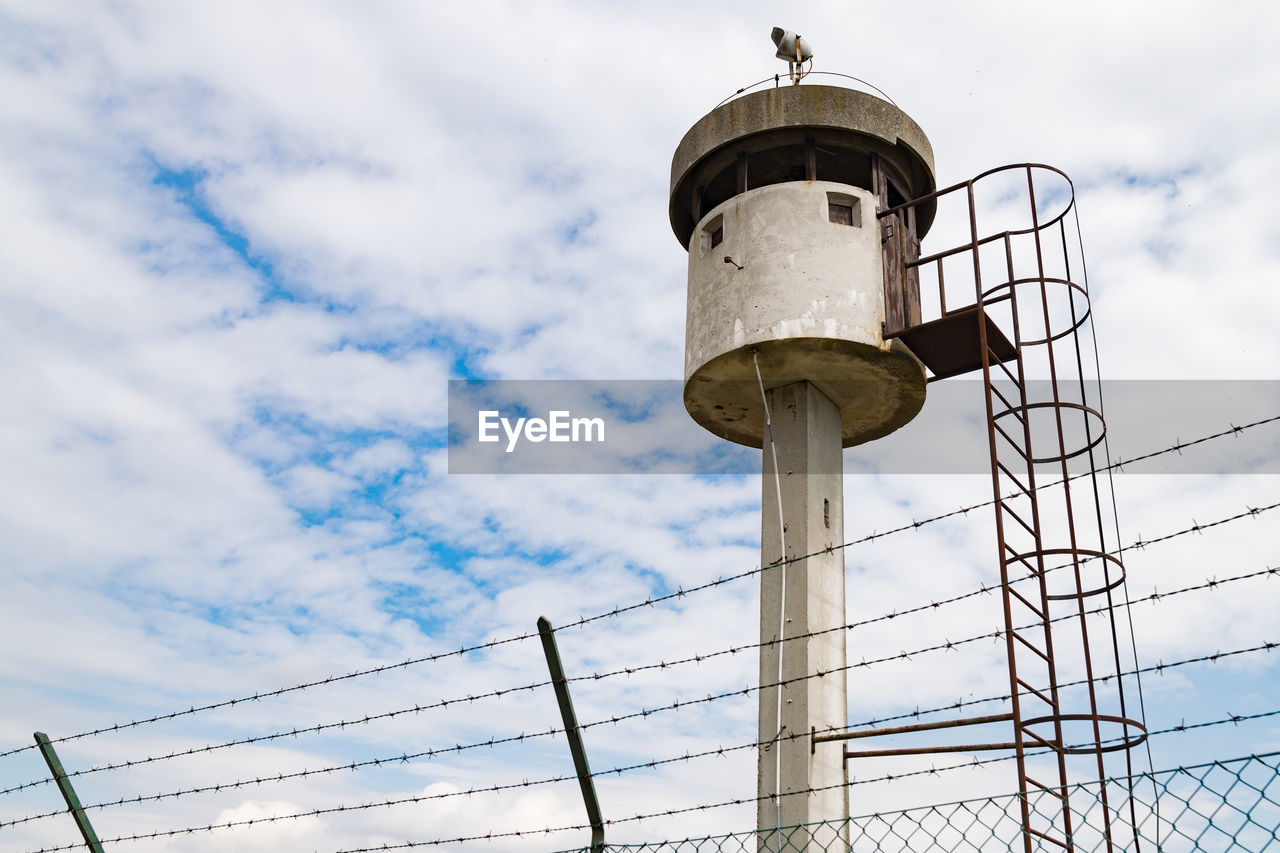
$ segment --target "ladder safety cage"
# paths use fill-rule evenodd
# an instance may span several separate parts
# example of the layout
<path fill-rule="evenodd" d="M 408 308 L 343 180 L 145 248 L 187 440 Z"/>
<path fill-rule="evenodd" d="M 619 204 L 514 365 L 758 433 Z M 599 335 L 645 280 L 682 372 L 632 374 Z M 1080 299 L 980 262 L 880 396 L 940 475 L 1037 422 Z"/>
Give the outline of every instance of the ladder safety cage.
<path fill-rule="evenodd" d="M 1135 776 L 1132 750 L 1146 740 L 1139 685 L 1122 674 L 1136 669 L 1106 454 L 1105 425 L 1073 183 L 1062 170 L 1039 164 L 1009 164 L 922 197 L 890 204 L 893 178 L 879 162 L 875 172 L 884 259 L 886 318 L 883 337 L 902 341 L 930 371 L 930 382 L 979 370 L 985 403 L 1011 712 L 929 725 L 936 728 L 1012 722 L 1013 741 L 942 747 L 846 752 L 846 758 L 1008 748 L 1015 752 L 1024 849 L 1140 849 L 1134 793 L 1100 785 L 1100 803 L 1073 804 L 1071 794 L 1082 784 Z M 916 207 L 938 206 L 929 240 L 948 247 L 922 254 L 914 229 Z M 897 734 L 923 726 L 822 735 L 816 741 Z"/>

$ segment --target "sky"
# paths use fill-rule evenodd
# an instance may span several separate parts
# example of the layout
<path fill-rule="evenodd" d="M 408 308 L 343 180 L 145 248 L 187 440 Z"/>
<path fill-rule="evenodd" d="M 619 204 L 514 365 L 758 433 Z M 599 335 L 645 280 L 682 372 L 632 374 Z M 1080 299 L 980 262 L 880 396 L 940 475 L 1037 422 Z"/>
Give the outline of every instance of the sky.
<path fill-rule="evenodd" d="M 134 843 L 133 850 L 325 850 L 582 824 L 577 784 L 522 784 L 573 773 L 563 738 L 517 738 L 559 724 L 546 679 L 537 636 L 454 655 L 458 650 L 531 634 L 540 614 L 559 626 L 738 575 L 748 575 L 558 632 L 568 674 L 612 673 L 756 643 L 761 483 L 756 475 L 449 474 L 447 445 L 449 379 L 680 380 L 687 260 L 666 219 L 670 157 L 685 131 L 726 96 L 780 71 L 768 32 L 782 25 L 812 40 L 816 70 L 850 73 L 882 88 L 930 137 L 942 186 L 1008 162 L 1053 163 L 1075 181 L 1103 377 L 1118 380 L 1258 380 L 1233 398 L 1111 436 L 1124 458 L 1277 414 L 1252 395 L 1280 375 L 1280 240 L 1272 193 L 1280 178 L 1279 10 L 1264 2 L 870 4 L 624 3 L 52 2 L 0 1 L 0 660 L 0 753 L 31 746 L 34 730 L 56 738 L 425 657 L 435 660 L 57 744 L 68 769 L 85 769 L 325 724 L 325 729 L 77 777 L 80 800 L 95 803 L 447 748 L 452 754 L 89 811 L 104 838 L 495 786 L 514 788 Z M 604 816 L 620 818 L 754 796 L 755 695 L 639 714 L 755 684 L 754 649 L 572 684 L 579 720 L 600 723 L 583 732 L 596 771 L 720 749 L 726 753 L 615 773 L 598 781 Z M 1280 581 L 1258 576 L 1151 603 L 1142 598 L 1274 566 L 1277 509 L 1126 553 L 1138 662 L 1168 662 L 1273 643 Z M 997 576 L 990 509 L 845 549 L 849 621 L 861 621 L 971 590 Z M 1280 502 L 1275 464 L 1280 433 L 1272 423 L 1205 445 L 1244 448 L 1231 470 L 1118 476 L 1114 488 L 1123 543 L 1153 539 Z M 1005 675 L 998 645 L 976 644 L 962 655 L 919 654 L 850 677 L 851 723 L 1000 693 Z M 1252 652 L 1146 679 L 1145 708 L 1152 729 L 1280 710 L 1277 657 Z M 847 540 L 988 499 L 985 477 L 854 474 L 845 479 Z M 973 602 L 912 625 L 886 619 L 848 633 L 851 659 L 876 658 L 996 629 L 997 611 Z M 1008 765 L 854 788 L 854 813 L 1013 791 Z M 1155 769 L 1280 749 L 1275 717 L 1151 739 Z M 618 824 L 610 840 L 640 841 L 751 829 L 753 807 L 731 806 Z M 28 849 L 74 842 L 72 821 L 63 816 L 0 827 L 4 847 Z M 0 822 L 60 808 L 47 784 L 0 796 Z M 566 849 L 586 843 L 585 831 L 458 845 L 456 849 Z M 0 756 L 0 788 L 15 787 L 47 775 L 31 749 Z M 905 760 L 856 769 L 863 778 L 930 765 Z"/>

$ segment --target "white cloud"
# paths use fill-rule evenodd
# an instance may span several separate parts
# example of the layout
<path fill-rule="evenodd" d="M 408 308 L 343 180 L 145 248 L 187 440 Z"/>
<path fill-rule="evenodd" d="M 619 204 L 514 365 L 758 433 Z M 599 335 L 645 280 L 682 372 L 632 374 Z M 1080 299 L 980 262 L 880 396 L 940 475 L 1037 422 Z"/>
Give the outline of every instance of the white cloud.
<path fill-rule="evenodd" d="M 943 184 L 1005 162 L 1053 162 L 1075 177 L 1106 377 L 1276 379 L 1277 341 L 1274 102 L 1280 71 L 1269 42 L 1277 12 L 1263 3 L 1048 7 L 1006 3 L 900 9 L 814 5 L 783 21 L 762 5 L 621 8 L 583 4 L 455 6 L 225 3 L 208 7 L 146 2 L 96 6 L 5 2 L 0 125 L 0 542 L 3 750 L 26 744 L 35 727 L 56 736 L 527 633 L 542 613 L 557 625 L 748 570 L 758 563 L 759 483 L 754 477 L 608 476 L 451 476 L 445 473 L 446 379 L 467 373 L 504 378 L 676 378 L 681 367 L 684 257 L 665 221 L 669 157 L 684 131 L 722 97 L 777 70 L 765 35 L 775 22 L 796 27 L 816 44 L 819 70 L 846 71 L 882 85 L 931 135 Z M 546 680 L 541 648 L 533 639 L 60 745 L 67 766 L 84 767 L 334 721 L 358 721 L 335 730 L 78 778 L 82 800 L 93 801 L 508 737 L 558 724 L 549 689 L 504 691 Z M 105 837 L 569 773 L 564 741 L 542 738 L 408 763 L 98 812 Z M 151 849 L 324 848 L 582 822 L 573 783 L 158 840 Z M 757 581 L 749 578 L 560 632 L 569 674 L 613 671 L 756 642 Z M 857 622 L 972 590 L 995 579 L 989 508 L 848 549 L 848 618 Z M 1256 578 L 1132 608 L 1142 663 L 1271 642 L 1276 582 Z M 858 721 L 1007 691 L 1000 648 L 985 641 L 852 672 L 850 714 Z M 754 693 L 585 730 L 597 770 L 755 740 Z M 1119 514 L 1126 539 L 1156 536 L 1274 501 L 1275 477 L 1120 477 Z M 1273 518 L 1263 515 L 1126 554 L 1133 598 L 1266 568 Z M 593 722 L 753 685 L 757 658 L 750 653 L 573 684 L 580 719 Z M 751 750 L 601 779 L 606 815 L 619 817 L 753 795 Z M 1183 716 L 1266 710 L 1280 697 L 1268 655 L 1182 668 L 1148 679 L 1148 714 L 1157 727 Z M 846 528 L 849 540 L 989 498 L 985 477 L 848 477 Z M 849 631 L 850 658 L 877 658 L 994 630 L 1001 617 L 991 596 L 874 623 Z M 855 789 L 855 811 L 1012 788 L 1011 770 L 996 768 Z M 610 838 L 638 840 L 750 827 L 747 806 L 618 826 Z M 1244 752 L 1276 736 L 1243 723 L 1230 734 L 1157 742 L 1157 765 Z M 53 808 L 47 788 L 0 797 L 4 819 Z M 44 775 L 29 751 L 0 759 L 0 788 Z M 17 826 L 14 843 L 62 843 L 60 820 Z M 570 847 L 586 835 L 573 833 L 496 843 L 494 849 Z M 1126 454 L 1166 440 L 1156 427 L 1123 440 Z M 363 723 L 361 718 L 446 700 L 450 707 Z M 928 764 L 876 762 L 853 771 L 861 778 Z M 1200 413 L 1222 429 L 1236 414 Z"/>

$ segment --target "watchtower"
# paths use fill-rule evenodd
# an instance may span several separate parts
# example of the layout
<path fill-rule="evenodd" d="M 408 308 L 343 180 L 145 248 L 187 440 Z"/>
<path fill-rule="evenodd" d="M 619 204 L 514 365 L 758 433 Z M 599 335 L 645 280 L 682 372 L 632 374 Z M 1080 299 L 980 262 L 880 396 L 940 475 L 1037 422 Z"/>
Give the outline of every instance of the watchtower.
<path fill-rule="evenodd" d="M 808 734 L 847 726 L 845 634 L 837 628 L 845 623 L 842 449 L 886 435 L 910 421 L 924 404 L 926 370 L 907 347 L 886 335 L 920 321 L 918 281 L 900 268 L 904 251 L 885 251 L 886 242 L 915 253 L 934 216 L 930 206 L 912 208 L 909 216 L 880 220 L 876 213 L 934 191 L 933 151 L 922 129 L 898 107 L 861 91 L 809 84 L 756 91 L 717 107 L 689 129 L 673 157 L 670 191 L 670 224 L 689 254 L 684 399 L 689 414 L 708 431 L 736 443 L 764 448 L 761 565 L 779 567 L 762 572 L 759 742 L 759 829 L 841 819 L 849 815 L 845 765 L 838 750 L 812 750 Z"/>
<path fill-rule="evenodd" d="M 1011 752 L 1016 765 L 1024 851 L 1046 842 L 1065 849 L 1115 849 L 1138 837 L 1132 750 L 1146 739 L 1146 727 L 1126 685 L 1136 676 L 1131 631 L 1122 629 L 1125 573 L 1119 558 L 1087 282 L 1071 181 L 1054 167 L 1029 163 L 1002 166 L 950 187 L 935 189 L 932 149 L 918 125 L 894 105 L 864 92 L 822 85 L 793 85 L 750 93 L 717 107 L 687 132 L 672 160 L 670 224 L 689 255 L 683 402 L 694 420 L 723 439 L 763 449 L 758 810 L 761 850 L 797 846 L 771 829 L 841 820 L 848 815 L 847 761 L 931 753 Z M 1002 622 L 1009 680 L 1008 711 L 887 728 L 850 730 L 847 721 L 842 449 L 886 435 L 910 421 L 923 407 L 926 383 L 976 371 L 985 406 Z M 834 749 L 846 740 L 1010 725 L 1013 739 L 884 749 Z M 800 38 L 776 29 L 773 37 L 798 84 L 806 50 Z M 921 254 L 921 240 L 937 217 L 958 242 Z M 1096 784 L 1097 810 L 1078 788 Z"/>

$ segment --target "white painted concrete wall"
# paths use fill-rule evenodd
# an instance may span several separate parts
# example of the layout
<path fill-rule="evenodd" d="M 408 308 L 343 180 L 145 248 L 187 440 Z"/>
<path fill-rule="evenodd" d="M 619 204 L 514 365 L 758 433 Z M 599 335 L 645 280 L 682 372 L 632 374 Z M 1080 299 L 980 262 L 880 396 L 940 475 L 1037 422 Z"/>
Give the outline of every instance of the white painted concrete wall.
<path fill-rule="evenodd" d="M 871 193 L 858 187 L 823 181 L 799 181 L 761 187 L 733 197 L 704 216 L 690 240 L 685 362 L 686 380 L 702 365 L 729 351 L 760 342 L 803 337 L 845 340 L 885 349 L 881 336 L 884 308 L 879 229 L 875 216 L 875 200 Z M 860 227 L 829 222 L 828 193 L 855 198 L 861 210 Z M 711 249 L 708 225 L 718 219 L 723 222 L 723 243 Z M 723 260 L 726 255 L 742 266 L 741 270 Z"/>

